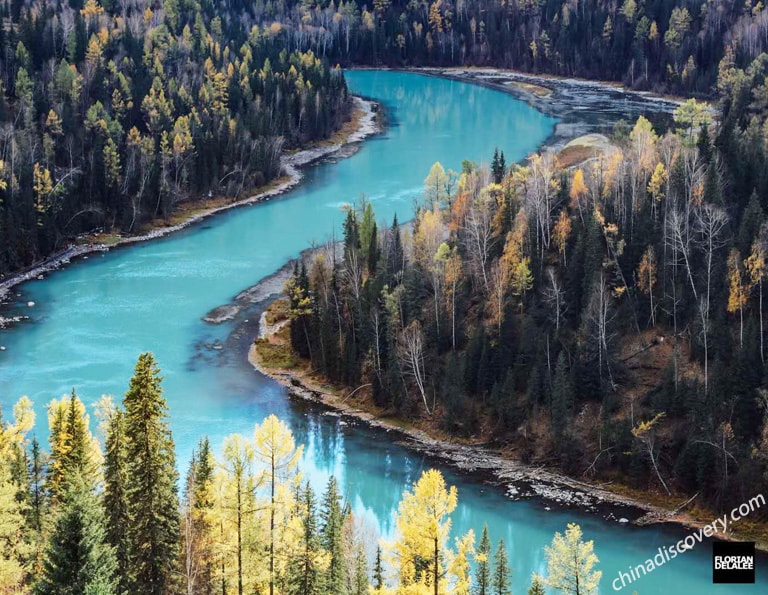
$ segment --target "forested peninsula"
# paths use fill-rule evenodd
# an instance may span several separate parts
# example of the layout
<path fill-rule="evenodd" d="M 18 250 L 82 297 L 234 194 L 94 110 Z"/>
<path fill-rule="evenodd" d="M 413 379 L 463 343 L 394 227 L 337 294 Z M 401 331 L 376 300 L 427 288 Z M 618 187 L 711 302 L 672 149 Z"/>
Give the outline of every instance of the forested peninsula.
<path fill-rule="evenodd" d="M 693 99 L 676 109 L 674 130 L 658 135 L 646 118 L 616 126 L 608 144 L 583 151 L 576 164 L 568 151 L 546 150 L 511 166 L 497 150 L 487 165 L 465 162 L 461 172 L 447 171 L 437 162 L 426 177 L 414 222 L 408 227 L 378 221 L 370 201 L 348 207 L 342 245 L 321 250 L 298 264 L 285 289 L 286 297 L 266 314 L 277 331 L 255 343 L 258 364 L 269 370 L 281 370 L 316 387 L 330 381 L 344 402 L 424 428 L 433 436 L 448 436 L 492 446 L 525 463 L 553 466 L 570 476 L 604 483 L 672 508 L 691 498 L 704 510 L 727 510 L 762 490 L 768 479 L 768 414 L 763 290 L 768 228 L 765 215 L 766 85 L 768 61 L 763 55 L 741 70 L 728 58 L 720 65 L 718 116 Z"/>

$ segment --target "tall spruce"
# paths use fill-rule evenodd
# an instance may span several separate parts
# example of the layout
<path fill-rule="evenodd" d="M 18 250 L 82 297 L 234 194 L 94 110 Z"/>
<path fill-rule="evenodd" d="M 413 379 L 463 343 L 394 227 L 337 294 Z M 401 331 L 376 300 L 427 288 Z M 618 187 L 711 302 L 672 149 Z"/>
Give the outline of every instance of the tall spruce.
<path fill-rule="evenodd" d="M 491 543 L 489 537 L 487 524 L 484 524 L 480 542 L 476 551 L 475 559 L 476 563 L 475 573 L 476 583 L 474 591 L 474 595 L 490 595 L 491 581 L 491 556 L 492 558 Z"/>
<path fill-rule="evenodd" d="M 117 567 L 113 548 L 107 544 L 105 521 L 92 485 L 88 485 L 82 478 L 70 478 L 66 492 L 62 495 L 60 511 L 46 549 L 41 571 L 34 589 L 35 595 L 112 595 L 117 593 L 115 572 Z"/>
<path fill-rule="evenodd" d="M 382 552 L 381 547 L 377 545 L 375 561 L 373 572 L 373 587 L 377 590 L 381 590 L 384 586 L 384 574 L 383 567 Z"/>
<path fill-rule="evenodd" d="M 291 557 L 288 570 L 287 595 L 319 595 L 323 593 L 322 577 L 320 565 L 320 538 L 317 523 L 317 506 L 315 494 L 307 481 L 306 486 L 301 490 L 298 500 L 299 516 L 302 528 L 297 554 Z"/>
<path fill-rule="evenodd" d="M 143 353 L 139 358 L 125 398 L 126 471 L 130 481 L 127 486 L 126 497 L 129 522 L 127 534 L 130 592 L 151 595 L 161 595 L 171 590 L 174 579 L 179 543 L 179 505 L 177 493 L 177 472 L 175 466 L 174 444 L 168 422 L 167 406 L 162 392 L 160 371 L 152 353 Z"/>
<path fill-rule="evenodd" d="M 117 594 L 129 593 L 129 565 L 128 561 L 129 549 L 128 533 L 130 522 L 126 492 L 128 488 L 126 439 L 125 430 L 125 413 L 118 409 L 113 412 L 108 420 L 105 441 L 104 472 L 104 490 L 103 503 L 106 515 L 107 542 L 114 548 L 117 567 Z"/>
<path fill-rule="evenodd" d="M 341 504 L 341 497 L 335 477 L 331 476 L 329 480 L 322 500 L 321 511 L 321 545 L 331 556 L 330 563 L 326 572 L 324 584 L 324 592 L 328 595 L 346 595 L 347 591 L 346 570 L 343 547 L 343 512 Z"/>
<path fill-rule="evenodd" d="M 491 585 L 491 593 L 494 595 L 510 595 L 508 559 L 505 545 L 503 539 L 499 541 L 495 556 L 495 565 Z"/>

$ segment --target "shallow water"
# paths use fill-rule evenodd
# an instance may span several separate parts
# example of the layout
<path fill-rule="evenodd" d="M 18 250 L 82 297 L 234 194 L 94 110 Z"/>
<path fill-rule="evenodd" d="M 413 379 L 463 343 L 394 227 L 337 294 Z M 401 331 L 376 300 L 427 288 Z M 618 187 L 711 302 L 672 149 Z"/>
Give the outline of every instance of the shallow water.
<path fill-rule="evenodd" d="M 430 166 L 438 159 L 447 168 L 460 170 L 462 160 L 489 161 L 495 147 L 503 149 L 509 162 L 521 159 L 549 137 L 556 121 L 501 92 L 464 83 L 403 73 L 366 71 L 347 74 L 352 91 L 384 101 L 391 116 L 387 133 L 366 142 L 353 157 L 308 169 L 303 185 L 276 201 L 232 211 L 164 239 L 93 256 L 20 288 L 21 295 L 4 315 L 27 314 L 31 321 L 0 332 L 0 390 L 0 398 L 5 410 L 23 393 L 33 398 L 38 414 L 38 434 L 45 436 L 45 403 L 75 388 L 87 404 L 106 394 L 123 395 L 139 352 L 153 350 L 166 377 L 164 382 L 181 471 L 199 437 L 207 433 L 215 446 L 230 432 L 250 433 L 254 424 L 273 412 L 290 423 L 299 441 L 307 444 L 304 466 L 308 477 L 319 489 L 330 474 L 336 474 L 355 509 L 384 535 L 391 530 L 393 513 L 404 487 L 435 462 L 397 445 L 390 435 L 341 421 L 307 405 L 289 402 L 282 387 L 251 370 L 244 358 L 255 329 L 256 311 L 243 313 L 239 319 L 213 327 L 201 320 L 212 308 L 227 303 L 243 289 L 271 273 L 314 241 L 340 234 L 341 207 L 365 193 L 387 226 L 395 213 L 407 221 Z M 547 510 L 542 502 L 510 502 L 501 491 L 445 469 L 450 481 L 458 486 L 460 504 L 454 515 L 455 534 L 488 523 L 493 541 L 503 537 L 509 546 L 514 593 L 524 592 L 531 572 L 543 570 L 543 545 L 570 520 L 579 520 L 587 537 L 594 539 L 604 575 L 602 593 L 611 592 L 610 582 L 619 570 L 641 562 L 684 534 L 674 529 L 624 527 L 595 515 Z M 758 592 L 758 588 L 711 586 L 710 547 L 707 543 L 640 580 L 634 587 L 641 593 L 697 593 Z M 761 576 L 763 591 L 768 580 L 764 563 Z"/>

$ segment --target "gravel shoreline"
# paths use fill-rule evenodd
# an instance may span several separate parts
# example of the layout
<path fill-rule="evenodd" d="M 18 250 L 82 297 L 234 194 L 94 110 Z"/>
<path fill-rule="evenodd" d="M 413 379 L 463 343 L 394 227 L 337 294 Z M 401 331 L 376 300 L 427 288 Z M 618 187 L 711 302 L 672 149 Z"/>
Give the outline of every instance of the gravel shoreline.
<path fill-rule="evenodd" d="M 154 229 L 141 235 L 121 237 L 117 242 L 108 245 L 99 243 L 70 246 L 26 270 L 12 275 L 0 281 L 0 303 L 8 301 L 12 289 L 18 285 L 41 276 L 68 264 L 74 259 L 81 258 L 91 253 L 106 252 L 113 248 L 159 238 L 178 231 L 214 215 L 231 209 L 269 200 L 286 192 L 299 184 L 302 178 L 301 168 L 319 160 L 341 152 L 345 148 L 379 132 L 376 116 L 378 103 L 355 96 L 353 100 L 356 108 L 362 111 L 358 127 L 341 143 L 315 147 L 282 156 L 282 167 L 288 179 L 275 187 L 229 204 L 213 208 L 189 217 L 177 225 Z M 0 329 L 18 320 L 0 317 Z"/>

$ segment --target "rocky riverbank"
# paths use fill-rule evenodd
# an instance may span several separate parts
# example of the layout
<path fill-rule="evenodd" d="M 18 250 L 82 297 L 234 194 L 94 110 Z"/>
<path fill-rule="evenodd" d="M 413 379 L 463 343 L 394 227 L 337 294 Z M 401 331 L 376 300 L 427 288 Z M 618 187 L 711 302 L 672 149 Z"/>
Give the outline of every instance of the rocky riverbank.
<path fill-rule="evenodd" d="M 87 257 L 89 253 L 106 252 L 112 248 L 159 238 L 178 231 L 218 213 L 232 209 L 269 200 L 282 194 L 299 184 L 302 178 L 301 169 L 317 161 L 333 155 L 348 156 L 354 152 L 354 145 L 379 131 L 377 117 L 378 105 L 371 101 L 353 96 L 354 121 L 349 132 L 338 142 L 321 142 L 311 147 L 282 157 L 282 165 L 284 176 L 265 189 L 245 198 L 208 208 L 197 209 L 191 212 L 179 222 L 173 225 L 154 228 L 144 233 L 127 236 L 109 236 L 109 241 L 90 241 L 69 246 L 60 252 L 25 270 L 0 280 L 0 303 L 8 299 L 13 288 L 27 281 L 40 278 L 50 272 L 68 264 L 74 259 Z M 0 329 L 19 320 L 11 318 L 0 318 Z"/>

